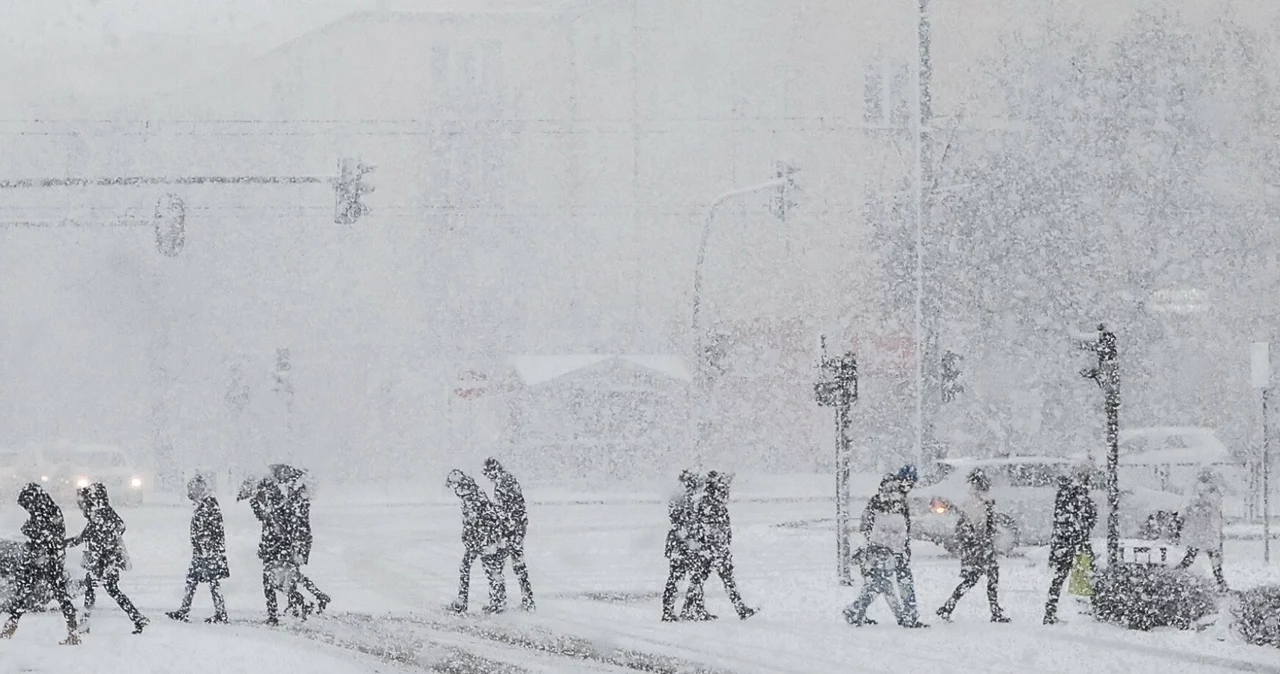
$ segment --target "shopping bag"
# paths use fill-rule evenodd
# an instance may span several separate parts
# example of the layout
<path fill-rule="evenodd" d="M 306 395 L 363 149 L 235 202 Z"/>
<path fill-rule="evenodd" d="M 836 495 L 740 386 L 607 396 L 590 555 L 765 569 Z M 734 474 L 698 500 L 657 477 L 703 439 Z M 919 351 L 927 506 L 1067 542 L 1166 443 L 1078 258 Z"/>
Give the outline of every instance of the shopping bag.
<path fill-rule="evenodd" d="M 1069 592 L 1074 595 L 1084 597 L 1092 597 L 1094 593 L 1090 580 L 1093 568 L 1093 558 L 1090 552 L 1082 552 L 1077 555 L 1070 575 Z"/>

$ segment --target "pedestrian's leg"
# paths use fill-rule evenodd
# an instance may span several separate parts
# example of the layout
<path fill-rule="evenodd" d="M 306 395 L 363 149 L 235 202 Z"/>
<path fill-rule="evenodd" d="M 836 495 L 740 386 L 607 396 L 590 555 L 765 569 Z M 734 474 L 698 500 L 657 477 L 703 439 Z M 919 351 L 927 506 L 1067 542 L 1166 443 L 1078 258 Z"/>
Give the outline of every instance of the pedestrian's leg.
<path fill-rule="evenodd" d="M 904 556 L 897 556 L 896 575 L 900 590 L 903 604 L 903 612 L 908 624 L 915 625 L 920 622 L 915 592 L 913 574 Z"/>
<path fill-rule="evenodd" d="M 188 572 L 183 598 L 179 609 L 174 611 L 167 612 L 166 615 L 172 619 L 182 621 L 186 621 L 192 605 L 198 584 L 198 579 L 196 562 L 193 560 Z"/>
<path fill-rule="evenodd" d="M 1199 548 L 1189 547 L 1182 561 L 1178 564 L 1176 568 L 1181 569 L 1185 569 L 1190 567 L 1199 553 Z"/>
<path fill-rule="evenodd" d="M 1223 567 L 1222 552 L 1220 549 L 1215 551 L 1208 551 L 1207 554 L 1210 560 L 1213 574 L 1221 591 L 1226 592 L 1228 587 L 1223 574 Z"/>
<path fill-rule="evenodd" d="M 1070 573 L 1075 559 L 1069 556 L 1065 558 L 1054 560 L 1054 574 L 1050 587 L 1045 609 L 1044 624 L 1051 624 L 1057 621 L 1057 609 L 1062 587 Z"/>
<path fill-rule="evenodd" d="M 893 584 L 888 578 L 881 576 L 878 591 L 885 597 L 896 623 L 901 624 L 904 619 L 902 603 L 899 599 L 898 594 Z"/>
<path fill-rule="evenodd" d="M 688 567 L 683 557 L 673 557 L 669 563 L 669 573 L 663 595 L 663 609 L 662 620 L 667 621 L 675 621 L 677 617 L 675 610 L 675 604 L 679 590 L 678 584 L 688 573 Z"/>
<path fill-rule="evenodd" d="M 83 581 L 84 595 L 84 611 L 78 627 L 79 631 L 84 633 L 88 633 L 90 629 L 90 620 L 92 611 L 96 604 L 95 580 L 92 574 L 87 573 Z"/>
<path fill-rule="evenodd" d="M 215 580 L 209 581 L 211 597 L 216 611 L 211 621 L 223 623 L 227 622 L 227 617 L 224 598 L 220 590 L 219 581 Z"/>
<path fill-rule="evenodd" d="M 966 567 L 961 569 L 961 581 L 948 599 L 944 604 L 936 613 L 945 620 L 949 620 L 958 602 L 969 590 L 975 586 L 981 574 L 981 572 L 973 568 Z"/>
<path fill-rule="evenodd" d="M 331 597 L 319 589 L 313 581 L 299 571 L 299 584 L 315 597 L 318 605 L 317 608 L 318 612 L 323 612 L 331 600 Z"/>
<path fill-rule="evenodd" d="M 468 548 L 464 553 L 460 568 L 460 582 L 458 598 L 452 608 L 459 612 L 466 612 L 468 604 L 470 577 L 472 565 L 479 552 Z"/>
<path fill-rule="evenodd" d="M 94 577 L 90 574 L 86 574 L 84 581 L 84 604 L 85 620 L 87 621 L 90 613 L 96 604 L 96 598 Z"/>
<path fill-rule="evenodd" d="M 485 611 L 493 613 L 502 611 L 505 607 L 507 599 L 505 581 L 503 570 L 505 555 L 500 552 L 490 555 L 483 556 L 482 561 L 489 584 L 489 603 Z"/>
<path fill-rule="evenodd" d="M 266 600 L 267 620 L 267 624 L 278 624 L 278 601 L 276 593 L 277 578 L 276 580 L 277 570 L 271 565 L 267 563 L 264 567 L 262 579 L 264 595 Z"/>
<path fill-rule="evenodd" d="M 740 618 L 745 620 L 756 612 L 745 605 L 736 584 L 731 553 L 727 553 L 717 561 L 715 568 L 725 588 L 729 598 Z"/>
<path fill-rule="evenodd" d="M 10 639 L 16 631 L 21 618 L 33 601 L 40 578 L 41 568 L 33 565 L 25 565 L 19 570 L 17 587 L 14 594 L 15 598 L 10 604 L 9 611 L 9 618 L 0 633 L 0 639 Z"/>
<path fill-rule="evenodd" d="M 888 580 L 880 576 L 872 574 L 864 578 L 862 589 L 857 599 L 844 609 L 843 613 L 847 621 L 852 625 L 860 626 L 871 622 L 866 619 L 866 612 L 876 595 L 883 590 L 884 584 L 880 580 Z"/>
<path fill-rule="evenodd" d="M 991 618 L 993 622 L 1008 622 L 999 604 L 998 596 L 999 574 L 999 569 L 997 565 L 993 564 L 986 570 L 987 582 L 987 596 L 991 613 Z"/>
<path fill-rule="evenodd" d="M 704 585 L 711 572 L 710 562 L 701 555 L 694 555 L 693 559 L 689 585 L 686 591 L 686 596 L 681 615 L 681 619 L 706 619 L 710 615 L 705 611 L 704 594 Z"/>
<path fill-rule="evenodd" d="M 128 597 L 119 588 L 119 571 L 110 571 L 103 579 L 103 585 L 106 591 L 141 632 L 141 625 L 145 625 L 145 619 Z"/>
<path fill-rule="evenodd" d="M 69 591 L 65 570 L 60 568 L 49 568 L 47 574 L 47 581 L 54 597 L 59 604 L 68 629 L 68 636 L 63 645 L 74 645 L 80 643 L 77 632 L 78 625 L 75 607 Z"/>
<path fill-rule="evenodd" d="M 508 550 L 511 556 L 513 572 L 516 576 L 520 586 L 522 597 L 522 607 L 526 610 L 533 610 L 535 606 L 533 593 L 524 556 L 523 545 L 523 539 L 519 538 L 512 541 Z"/>

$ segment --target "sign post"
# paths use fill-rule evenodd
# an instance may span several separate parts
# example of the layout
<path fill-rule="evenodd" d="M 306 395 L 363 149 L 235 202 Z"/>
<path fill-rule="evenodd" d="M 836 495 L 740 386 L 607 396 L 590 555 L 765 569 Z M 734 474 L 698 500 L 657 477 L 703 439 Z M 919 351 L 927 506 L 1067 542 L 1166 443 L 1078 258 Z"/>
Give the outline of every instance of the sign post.
<path fill-rule="evenodd" d="M 1255 342 L 1251 349 L 1251 377 L 1253 387 L 1259 390 L 1261 395 L 1263 445 L 1262 458 L 1262 481 L 1264 562 L 1270 563 L 1270 511 L 1269 504 L 1270 488 L 1269 484 L 1270 462 L 1270 451 L 1268 413 L 1268 399 L 1271 370 L 1269 354 L 1269 342 Z"/>
<path fill-rule="evenodd" d="M 850 437 L 851 409 L 858 396 L 857 358 L 852 351 L 833 357 L 827 357 L 824 336 L 821 341 L 820 377 L 814 386 L 815 398 L 820 406 L 835 408 L 836 426 L 836 526 L 838 564 L 837 569 L 840 582 L 844 585 L 853 585 L 851 564 L 849 483 L 852 450 Z"/>

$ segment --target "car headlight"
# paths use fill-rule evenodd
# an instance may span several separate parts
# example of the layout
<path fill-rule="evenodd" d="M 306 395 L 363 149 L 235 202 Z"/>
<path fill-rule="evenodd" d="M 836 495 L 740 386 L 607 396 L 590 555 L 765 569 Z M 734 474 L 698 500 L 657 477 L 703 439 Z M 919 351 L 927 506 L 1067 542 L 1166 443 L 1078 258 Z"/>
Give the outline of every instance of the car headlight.
<path fill-rule="evenodd" d="M 949 509 L 948 505 L 944 500 L 935 498 L 930 502 L 930 510 L 937 514 L 945 514 Z"/>
<path fill-rule="evenodd" d="M 138 477 L 131 478 L 130 485 L 131 487 L 136 489 L 142 487 L 142 479 Z"/>
<path fill-rule="evenodd" d="M 91 483 L 89 479 L 84 477 L 81 477 L 76 480 L 76 484 L 77 488 L 87 488 Z"/>
<path fill-rule="evenodd" d="M 46 482 L 48 482 L 50 478 L 47 476 L 41 476 L 41 481 Z"/>

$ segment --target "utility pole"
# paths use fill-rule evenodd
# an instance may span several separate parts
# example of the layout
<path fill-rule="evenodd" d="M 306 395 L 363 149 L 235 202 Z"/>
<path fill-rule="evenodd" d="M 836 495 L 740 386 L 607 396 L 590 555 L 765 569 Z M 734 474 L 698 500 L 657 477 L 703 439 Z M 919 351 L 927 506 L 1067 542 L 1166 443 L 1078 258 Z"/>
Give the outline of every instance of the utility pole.
<path fill-rule="evenodd" d="M 1097 355 L 1097 365 L 1080 372 L 1084 378 L 1095 381 L 1103 391 L 1106 418 L 1107 462 L 1107 496 L 1108 500 L 1107 545 L 1108 565 L 1112 567 L 1119 561 L 1119 518 L 1120 494 L 1118 480 L 1118 453 L 1120 394 L 1120 383 L 1117 340 L 1114 332 L 1108 331 L 1104 324 L 1098 324 L 1096 339 L 1082 341 L 1080 347 Z"/>
<path fill-rule="evenodd" d="M 1262 454 L 1261 458 L 1262 488 L 1262 509 L 1264 552 L 1264 562 L 1270 563 L 1270 488 L 1269 484 L 1270 470 L 1270 452 L 1268 408 L 1271 373 L 1269 350 L 1269 342 L 1255 342 L 1251 349 L 1251 376 L 1253 387 L 1260 390 L 1262 418 Z"/>
<path fill-rule="evenodd" d="M 835 408 L 836 431 L 836 529 L 838 564 L 837 569 L 841 585 L 853 585 L 850 561 L 850 522 L 849 483 L 852 448 L 850 434 L 852 405 L 857 401 L 858 393 L 857 359 L 852 351 L 833 358 L 827 357 L 824 335 L 821 339 L 820 376 L 814 387 L 816 400 L 820 406 Z"/>
<path fill-rule="evenodd" d="M 915 85 L 917 102 L 912 131 L 915 159 L 914 163 L 915 277 L 916 285 L 915 314 L 916 398 L 915 422 L 916 428 L 914 447 L 917 463 L 925 460 L 925 448 L 932 442 L 934 413 L 929 394 L 936 379 L 931 364 L 931 354 L 933 350 L 934 312 L 925 299 L 925 232 L 928 226 L 931 205 L 930 194 L 934 182 L 930 146 L 930 136 L 932 120 L 931 89 L 931 25 L 928 12 L 929 0 L 917 0 L 917 60 L 915 72 Z"/>

